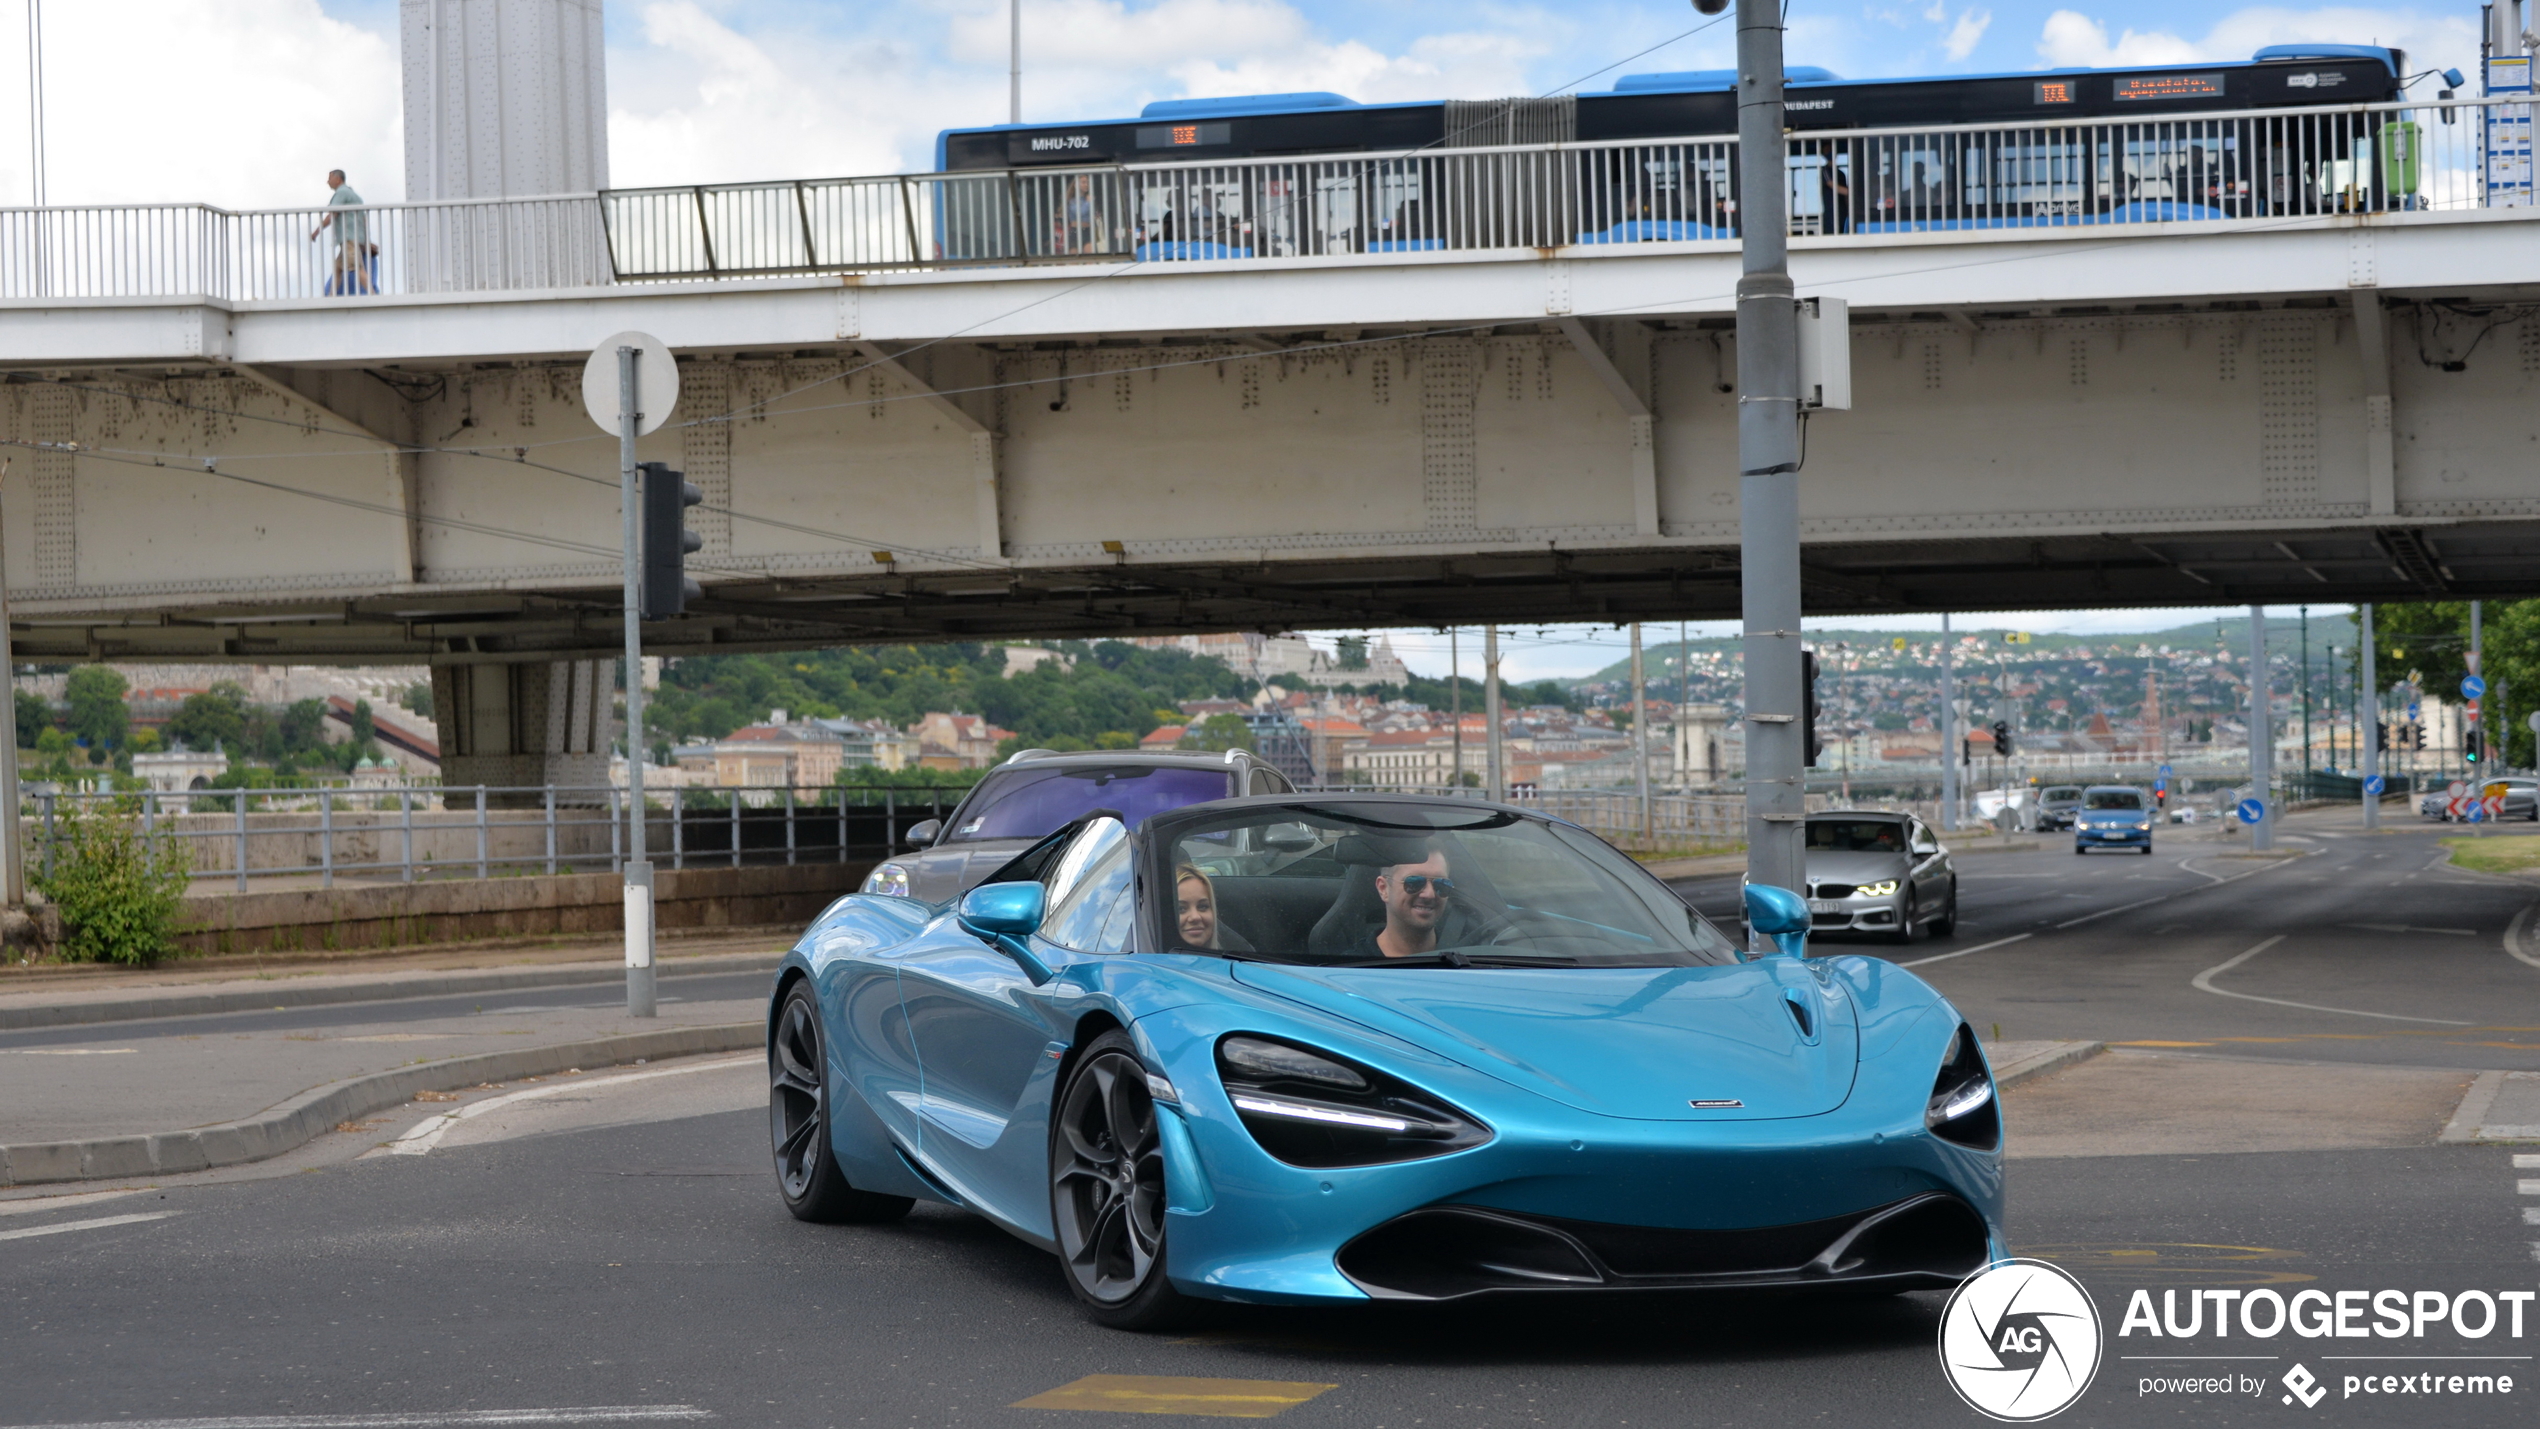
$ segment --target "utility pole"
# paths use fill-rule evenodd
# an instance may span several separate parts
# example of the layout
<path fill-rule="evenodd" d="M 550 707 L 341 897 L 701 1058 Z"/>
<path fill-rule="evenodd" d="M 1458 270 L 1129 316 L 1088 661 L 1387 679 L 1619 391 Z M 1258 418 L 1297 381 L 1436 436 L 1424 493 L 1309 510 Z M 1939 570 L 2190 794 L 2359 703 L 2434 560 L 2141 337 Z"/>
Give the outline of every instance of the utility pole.
<path fill-rule="evenodd" d="M 2272 850 L 2276 810 L 2272 787 L 2272 733 L 2270 687 L 2266 648 L 2266 619 L 2263 605 L 2249 606 L 2250 630 L 2249 710 L 2250 772 L 2253 796 L 2260 803 L 2261 815 L 2251 826 L 2253 852 Z"/>
<path fill-rule="evenodd" d="M 1459 628 L 1450 628 L 1450 684 L 1451 718 L 1453 726 L 1453 764 L 1449 783 L 1451 788 L 1461 789 L 1463 768 L 1463 727 L 1461 722 Z"/>
<path fill-rule="evenodd" d="M 1677 658 L 1679 677 L 1679 694 L 1676 717 L 1672 725 L 1671 742 L 1678 751 L 1674 764 L 1675 782 L 1683 793 L 1690 795 L 1692 791 L 1689 771 L 1692 764 L 1690 739 L 1685 712 L 1689 699 L 1689 622 L 1680 620 L 1679 643 Z"/>
<path fill-rule="evenodd" d="M 1010 38 L 1010 112 L 1009 123 L 1019 125 L 1021 121 L 1021 41 L 1020 0 L 1009 0 Z"/>
<path fill-rule="evenodd" d="M 1749 881 L 1804 894 L 1804 749 L 1797 473 L 1800 463 L 1798 317 L 1794 288 L 1787 271 L 1788 183 L 1781 6 L 1778 0 L 1736 0 L 1738 44 L 1739 227 L 1742 258 L 1736 317 L 1745 714 L 1748 721 L 1746 799 Z M 1722 9 L 1719 0 L 1697 0 L 1697 8 Z"/>
<path fill-rule="evenodd" d="M 2302 605 L 2300 609 L 2301 651 L 2302 738 L 2304 783 L 2304 798 L 2310 793 L 2311 753 L 2311 718 L 2312 672 L 2308 657 L 2307 632 L 2307 605 Z"/>
<path fill-rule="evenodd" d="M 2483 602 L 2474 599 L 2470 604 L 2470 647 L 2467 664 L 2470 675 L 2483 677 L 2483 627 L 2482 620 Z M 2461 751 L 2465 764 L 2474 729 L 2482 734 L 2487 722 L 2484 717 L 2486 703 L 2483 698 L 2469 702 L 2477 711 L 2477 718 L 2471 718 L 2471 708 L 2465 706 L 2463 725 L 2460 737 Z M 2478 771 L 2468 770 L 2463 777 L 2468 778 Z"/>
<path fill-rule="evenodd" d="M 0 820 L 5 820 L 5 827 L 0 827 L 0 862 L 5 862 L 0 878 L 5 880 L 5 905 L 10 910 L 23 908 L 26 900 L 26 880 L 24 876 L 15 718 L 14 664 L 7 610 L 5 563 L 5 532 L 0 530 L 0 677 L 4 677 L 9 694 L 10 727 L 5 738 L 0 740 Z M 0 463 L 0 482 L 5 482 L 7 463 Z"/>
<path fill-rule="evenodd" d="M 1491 799 L 1504 802 L 1509 796 L 1504 778 L 1502 697 L 1500 678 L 1500 657 L 1495 623 L 1485 625 L 1485 712 L 1488 723 L 1486 734 L 1486 770 Z"/>
<path fill-rule="evenodd" d="M 1649 847 L 1654 840 L 1654 822 L 1650 780 L 1644 664 L 1643 628 L 1640 622 L 1631 625 L 1630 656 L 1638 814 L 1644 847 Z"/>
<path fill-rule="evenodd" d="M 2381 777 L 2379 740 L 2374 736 L 2379 727 L 2379 694 L 2376 669 L 2377 643 L 2374 631 L 2374 606 L 2368 602 L 2359 606 L 2360 648 L 2360 674 L 2355 696 L 2357 735 L 2361 750 L 2361 772 L 2363 825 L 2368 832 L 2379 827 L 2379 793 L 2374 787 Z M 2366 711 L 2364 697 L 2366 691 L 2372 692 L 2374 729 L 2367 730 L 2361 717 Z"/>
<path fill-rule="evenodd" d="M 1954 694 L 1951 664 L 1950 615 L 1944 611 L 1941 616 L 1941 635 L 1939 645 L 1939 730 L 1941 750 L 1941 794 L 1940 823 L 1943 831 L 1954 831 L 1957 825 L 1958 787 L 1958 751 L 1954 741 Z"/>

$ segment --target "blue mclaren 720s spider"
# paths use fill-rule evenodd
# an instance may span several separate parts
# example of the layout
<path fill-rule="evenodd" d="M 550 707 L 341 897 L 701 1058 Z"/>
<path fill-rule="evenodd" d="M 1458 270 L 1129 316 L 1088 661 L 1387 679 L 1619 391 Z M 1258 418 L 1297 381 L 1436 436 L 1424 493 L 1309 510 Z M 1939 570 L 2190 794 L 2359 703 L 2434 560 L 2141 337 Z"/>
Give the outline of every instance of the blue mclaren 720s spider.
<path fill-rule="evenodd" d="M 1987 1060 L 1960 1012 L 1915 975 L 1871 956 L 1806 956 L 1807 907 L 1780 889 L 1751 888 L 1747 908 L 1763 952 L 1743 953 L 1658 879 L 1582 828 L 1518 808 L 1448 798 L 1305 794 L 1227 799 L 1126 819 L 1099 809 L 1035 844 L 951 905 L 859 892 L 828 907 L 781 965 L 770 1006 L 771 1131 L 780 1192 L 793 1215 L 814 1222 L 890 1222 L 921 1197 L 968 1209 L 1058 1256 L 1071 1291 L 1099 1322 L 1160 1329 L 1209 1301 L 1302 1305 L 1634 1290 L 1818 1290 L 1861 1295 L 1948 1288 L 2003 1255 L 2001 1121 Z"/>

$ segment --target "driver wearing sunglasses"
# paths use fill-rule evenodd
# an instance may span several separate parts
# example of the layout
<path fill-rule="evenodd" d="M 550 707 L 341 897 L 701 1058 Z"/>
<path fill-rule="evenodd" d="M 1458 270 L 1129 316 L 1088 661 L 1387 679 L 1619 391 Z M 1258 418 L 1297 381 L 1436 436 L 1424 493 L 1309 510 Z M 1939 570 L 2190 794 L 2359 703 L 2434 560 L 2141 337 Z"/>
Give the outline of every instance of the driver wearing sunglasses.
<path fill-rule="evenodd" d="M 1432 850 L 1422 862 L 1388 865 L 1378 872 L 1373 883 L 1385 913 L 1384 925 L 1373 938 L 1375 954 L 1390 958 L 1421 956 L 1436 951 L 1439 921 L 1446 911 L 1454 891 L 1445 852 Z"/>

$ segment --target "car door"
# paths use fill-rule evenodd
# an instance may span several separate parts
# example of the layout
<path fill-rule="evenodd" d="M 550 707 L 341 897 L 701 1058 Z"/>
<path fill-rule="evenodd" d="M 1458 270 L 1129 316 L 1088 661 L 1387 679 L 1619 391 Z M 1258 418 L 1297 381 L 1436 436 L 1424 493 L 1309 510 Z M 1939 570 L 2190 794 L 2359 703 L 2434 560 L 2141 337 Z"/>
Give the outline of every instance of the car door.
<path fill-rule="evenodd" d="M 1059 1005 L 1012 960 L 982 940 L 966 936 L 931 945 L 900 960 L 901 996 L 922 1070 L 920 1153 L 930 1169 L 975 1207 L 1034 1235 L 1049 1235 L 1046 1142 L 1049 1104 L 1073 1009 Z M 1126 950 L 1132 870 L 1129 835 L 1117 820 L 1099 817 L 1080 830 L 1041 878 L 1049 890 L 1048 912 L 1030 944 L 1043 962 L 1058 970 L 1086 955 Z"/>
<path fill-rule="evenodd" d="M 815 988 L 829 1035 L 823 1037 L 832 1085 L 846 1088 L 872 1112 L 892 1141 L 913 1148 L 918 1140 L 921 1085 L 916 1046 L 902 1007 L 897 961 L 945 935 L 950 922 L 938 919 L 909 936 L 893 937 L 885 924 L 924 918 L 923 906 L 900 900 L 870 900 L 872 908 L 850 908 L 815 927 L 805 938 L 813 961 Z M 851 1150 L 841 1144 L 842 1154 L 887 1157 L 888 1151 L 878 1146 Z"/>
<path fill-rule="evenodd" d="M 1927 917 L 1938 916 L 1940 910 L 1946 907 L 1954 890 L 1954 872 L 1947 853 L 1933 832 L 1916 817 L 1908 820 L 1910 877 L 1914 880 L 1916 906 Z"/>

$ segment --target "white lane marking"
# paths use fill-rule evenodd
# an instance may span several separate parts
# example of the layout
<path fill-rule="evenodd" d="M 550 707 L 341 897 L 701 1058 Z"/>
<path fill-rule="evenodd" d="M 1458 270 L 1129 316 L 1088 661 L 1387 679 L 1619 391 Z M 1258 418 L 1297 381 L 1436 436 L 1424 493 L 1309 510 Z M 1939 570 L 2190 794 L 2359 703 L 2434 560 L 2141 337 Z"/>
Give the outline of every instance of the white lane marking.
<path fill-rule="evenodd" d="M 39 1197 L 20 1200 L 0 1201 L 0 1216 L 50 1211 L 138 1194 L 142 1188 L 124 1189 Z"/>
<path fill-rule="evenodd" d="M 22 1429 L 441 1429 L 445 1426 L 541 1425 L 629 1422 L 696 1421 L 715 1418 L 711 1411 L 691 1405 L 638 1405 L 561 1408 L 362 1414 L 253 1416 L 139 1420 L 135 1419 L 27 1426 Z"/>
<path fill-rule="evenodd" d="M 2529 925 L 2535 908 L 2540 908 L 2540 903 L 2522 909 L 2507 927 L 2503 939 L 2504 949 L 2513 957 L 2535 967 L 2540 967 L 2540 954 L 2535 954 L 2526 943 L 2523 936 L 2525 930 Z"/>
<path fill-rule="evenodd" d="M 2540 1196 L 2540 1179 L 2526 1179 L 2517 1180 L 2517 1193 L 2523 1195 Z"/>
<path fill-rule="evenodd" d="M 127 1047 L 117 1048 L 48 1048 L 0 1049 L 0 1054 L 70 1056 L 134 1054 L 138 1049 Z"/>
<path fill-rule="evenodd" d="M 2226 877 L 2210 873 L 2182 859 L 2179 867 L 2213 881 L 2206 884 L 2148 898 L 2106 909 L 2054 925 L 2060 930 L 2137 908 L 2168 901 L 2191 892 L 2201 891 L 2266 872 L 2284 864 L 2268 864 Z"/>
<path fill-rule="evenodd" d="M 2473 1026 L 2478 1024 L 2448 1019 L 2437 1019 L 2331 1007 L 2243 993 L 2212 986 L 2211 979 L 2238 966 L 2283 941 L 2290 935 L 2279 934 L 2199 974 L 2191 982 L 2196 989 L 2215 995 L 2307 1010 L 2380 1019 L 2453 1026 Z"/>
<path fill-rule="evenodd" d="M 2540 1154 L 2517 1154 L 2513 1156 L 2512 1163 L 2516 1169 L 2540 1169 Z"/>
<path fill-rule="evenodd" d="M 725 1069 L 764 1060 L 762 1054 L 746 1054 L 703 1063 L 559 1083 L 525 1090 L 474 1102 L 418 1123 L 385 1148 L 392 1155 L 425 1155 L 435 1148 L 444 1134 L 460 1121 L 519 1102 L 600 1087 L 709 1070 Z"/>
<path fill-rule="evenodd" d="M 0 1232 L 0 1241 L 30 1238 L 69 1232 L 154 1221 L 168 1218 L 177 1212 L 156 1212 L 97 1218 L 59 1223 Z"/>
<path fill-rule="evenodd" d="M 2523 1222 L 2528 1225 L 2540 1225 L 2540 1206 L 2523 1207 Z"/>
<path fill-rule="evenodd" d="M 2476 930 L 2464 928 L 2430 927 L 2368 923 L 2350 923 L 2342 925 L 2351 928 L 2394 934 L 2423 933 L 2476 936 Z"/>
<path fill-rule="evenodd" d="M 2033 933 L 2023 933 L 1973 947 L 1899 963 L 1898 967 L 1909 968 L 1977 953 L 2014 943 L 2033 937 Z"/>

